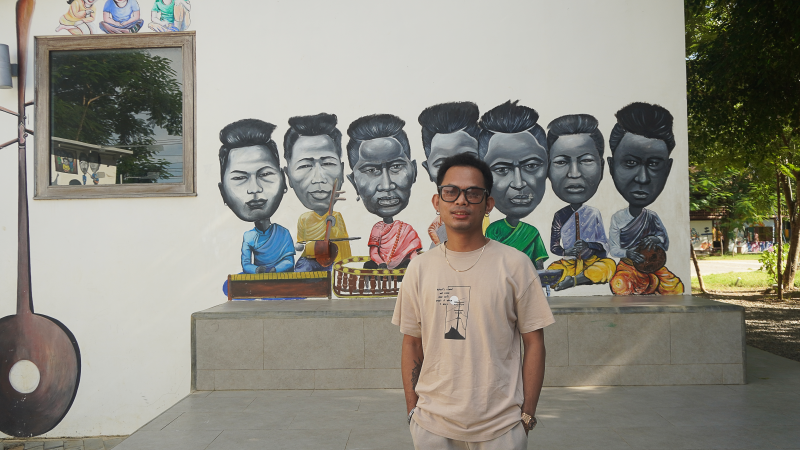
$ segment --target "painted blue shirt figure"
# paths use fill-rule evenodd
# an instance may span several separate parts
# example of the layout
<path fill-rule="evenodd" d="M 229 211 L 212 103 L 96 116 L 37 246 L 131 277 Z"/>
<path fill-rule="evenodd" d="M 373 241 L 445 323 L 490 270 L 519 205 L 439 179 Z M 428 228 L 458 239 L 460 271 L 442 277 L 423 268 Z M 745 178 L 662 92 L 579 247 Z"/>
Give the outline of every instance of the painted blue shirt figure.
<path fill-rule="evenodd" d="M 241 260 L 244 273 L 253 274 L 257 273 L 259 267 L 264 267 L 265 272 L 284 272 L 293 270 L 295 250 L 291 236 L 287 229 L 277 224 L 272 223 L 264 232 L 256 227 L 244 233 L 243 239 Z"/>
<path fill-rule="evenodd" d="M 270 137 L 276 126 L 256 119 L 245 119 L 227 125 L 220 132 L 221 147 L 219 153 L 221 176 L 219 187 L 223 201 L 240 220 L 253 223 L 256 227 L 244 233 L 241 254 L 242 272 L 250 274 L 284 272 L 293 270 L 295 250 L 291 236 L 284 227 L 271 222 L 271 218 L 279 206 L 283 196 L 287 191 L 285 176 L 280 167 L 276 143 Z M 226 292 L 227 282 L 222 291 Z"/>

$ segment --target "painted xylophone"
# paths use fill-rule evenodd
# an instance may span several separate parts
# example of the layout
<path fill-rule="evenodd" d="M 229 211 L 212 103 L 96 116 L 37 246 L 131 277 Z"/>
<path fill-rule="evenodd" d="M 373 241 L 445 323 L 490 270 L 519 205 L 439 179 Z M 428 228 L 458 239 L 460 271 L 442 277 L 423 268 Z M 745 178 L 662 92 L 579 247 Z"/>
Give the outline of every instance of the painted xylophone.
<path fill-rule="evenodd" d="M 228 301 L 237 298 L 315 298 L 326 297 L 331 299 L 331 277 L 330 272 L 324 271 L 314 272 L 296 272 L 249 274 L 233 274 L 228 276 Z"/>

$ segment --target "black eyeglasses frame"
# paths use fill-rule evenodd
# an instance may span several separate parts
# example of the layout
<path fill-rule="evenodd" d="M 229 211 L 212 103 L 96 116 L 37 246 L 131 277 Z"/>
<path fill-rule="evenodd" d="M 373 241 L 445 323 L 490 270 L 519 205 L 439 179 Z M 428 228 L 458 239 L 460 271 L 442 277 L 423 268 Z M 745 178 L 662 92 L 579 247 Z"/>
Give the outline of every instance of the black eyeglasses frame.
<path fill-rule="evenodd" d="M 463 192 L 466 201 L 470 204 L 480 204 L 489 196 L 489 192 L 485 188 L 481 188 L 476 186 L 472 186 L 465 189 L 462 189 L 457 186 L 453 185 L 441 185 L 437 187 L 437 191 L 441 200 L 448 203 L 452 203 L 456 201 L 460 198 Z M 458 193 L 454 199 L 450 201 L 444 199 L 442 195 L 442 190 L 446 187 L 451 188 L 458 189 Z M 483 191 L 484 195 L 482 196 L 480 201 L 474 202 L 470 201 L 467 194 L 467 190 L 473 190 L 478 189 Z"/>

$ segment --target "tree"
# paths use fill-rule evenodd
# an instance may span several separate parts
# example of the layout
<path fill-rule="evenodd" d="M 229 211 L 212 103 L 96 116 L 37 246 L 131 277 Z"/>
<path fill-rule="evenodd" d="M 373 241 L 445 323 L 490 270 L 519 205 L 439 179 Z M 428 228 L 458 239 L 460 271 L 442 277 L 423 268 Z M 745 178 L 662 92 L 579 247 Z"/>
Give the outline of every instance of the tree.
<path fill-rule="evenodd" d="M 159 147 L 155 146 L 154 134 L 157 127 L 164 128 L 171 135 L 182 135 L 182 98 L 181 85 L 168 58 L 151 54 L 146 50 L 54 52 L 51 63 L 51 89 L 53 136 L 99 145 L 129 147 L 134 155 L 121 158 L 117 166 L 117 183 L 123 183 L 128 176 L 142 177 L 155 172 L 161 178 L 169 178 L 168 161 L 154 158 Z"/>
<path fill-rule="evenodd" d="M 685 0 L 686 21 L 687 85 L 689 117 L 689 141 L 693 159 L 704 161 L 705 168 L 718 174 L 728 169 L 751 172 L 754 181 L 774 190 L 778 170 L 777 182 L 785 200 L 786 219 L 791 223 L 788 260 L 782 277 L 784 286 L 793 286 L 800 249 L 800 194 L 797 181 L 800 176 L 800 153 L 797 149 L 800 130 L 800 3 L 793 0 Z"/>

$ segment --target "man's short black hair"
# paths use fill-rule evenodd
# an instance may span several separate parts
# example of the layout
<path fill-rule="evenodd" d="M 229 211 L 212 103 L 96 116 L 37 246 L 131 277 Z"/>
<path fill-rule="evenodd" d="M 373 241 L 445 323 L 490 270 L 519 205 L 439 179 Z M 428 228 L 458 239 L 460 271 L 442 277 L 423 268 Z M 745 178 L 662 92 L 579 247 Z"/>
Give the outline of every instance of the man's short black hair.
<path fill-rule="evenodd" d="M 293 152 L 293 147 L 299 138 L 304 136 L 309 137 L 326 135 L 332 139 L 336 150 L 337 156 L 341 159 L 342 149 L 342 133 L 336 128 L 337 122 L 337 116 L 333 114 L 321 113 L 316 115 L 291 117 L 288 121 L 290 128 L 286 131 L 283 142 L 284 152 L 284 158 L 288 164 Z"/>
<path fill-rule="evenodd" d="M 460 153 L 444 159 L 439 169 L 436 182 L 437 186 L 441 186 L 448 170 L 454 167 L 472 167 L 480 171 L 484 180 L 484 188 L 488 191 L 490 195 L 493 187 L 493 179 L 491 171 L 488 165 L 483 161 L 479 159 L 472 153 Z"/>
<path fill-rule="evenodd" d="M 594 142 L 598 155 L 602 158 L 604 151 L 604 139 L 602 134 L 598 128 L 599 123 L 595 117 L 587 114 L 574 114 L 562 116 L 551 121 L 548 127 L 547 139 L 548 147 L 550 149 L 560 136 L 580 134 L 588 134 Z"/>
<path fill-rule="evenodd" d="M 219 153 L 221 176 L 222 180 L 228 163 L 230 151 L 237 148 L 247 147 L 259 145 L 265 146 L 269 149 L 277 164 L 280 164 L 277 145 L 271 138 L 272 133 L 277 126 L 257 119 L 243 119 L 227 125 L 220 131 L 219 138 L 222 144 Z"/>
<path fill-rule="evenodd" d="M 362 143 L 371 140 L 381 138 L 392 138 L 397 140 L 400 144 L 404 153 L 409 160 L 411 159 L 410 148 L 410 144 L 406 133 L 403 129 L 405 122 L 397 116 L 389 114 L 377 114 L 362 117 L 352 122 L 348 128 L 347 133 L 350 139 L 347 145 L 348 160 L 350 168 L 353 169 L 359 160 L 359 150 Z"/>
<path fill-rule="evenodd" d="M 422 128 L 422 138 L 423 146 L 426 158 L 430 156 L 432 141 L 436 134 L 450 134 L 459 131 L 463 131 L 473 138 L 478 141 L 480 134 L 480 128 L 477 124 L 479 117 L 479 110 L 477 105 L 472 102 L 451 102 L 436 105 L 426 108 L 419 116 L 418 121 Z"/>
<path fill-rule="evenodd" d="M 669 111 L 662 106 L 640 102 L 635 102 L 624 107 L 615 114 L 617 121 L 612 130 L 609 139 L 609 145 L 612 155 L 626 133 L 631 133 L 651 139 L 658 139 L 664 141 L 670 154 L 676 145 L 673 132 L 673 117 Z"/>
<path fill-rule="evenodd" d="M 518 104 L 518 100 L 513 102 L 509 101 L 486 112 L 482 117 L 479 124 L 482 129 L 479 141 L 479 155 L 483 159 L 488 151 L 489 143 L 492 137 L 497 133 L 512 134 L 526 131 L 530 133 L 536 140 L 548 153 L 547 138 L 545 131 L 537 122 L 539 118 L 538 114 L 534 109 L 524 106 Z"/>

